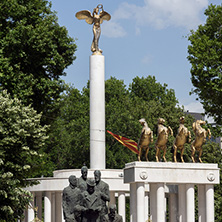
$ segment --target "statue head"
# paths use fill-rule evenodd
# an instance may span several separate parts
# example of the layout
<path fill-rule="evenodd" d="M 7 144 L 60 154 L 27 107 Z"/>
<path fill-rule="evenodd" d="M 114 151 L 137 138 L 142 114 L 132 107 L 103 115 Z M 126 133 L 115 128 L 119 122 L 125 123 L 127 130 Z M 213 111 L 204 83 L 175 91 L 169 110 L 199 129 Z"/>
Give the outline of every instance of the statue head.
<path fill-rule="evenodd" d="M 86 166 L 83 166 L 81 169 L 82 178 L 85 180 L 87 179 L 88 169 Z"/>
<path fill-rule="evenodd" d="M 166 121 L 162 118 L 159 118 L 158 120 L 158 124 L 162 124 L 162 126 L 165 122 Z"/>
<path fill-rule="evenodd" d="M 94 192 L 96 183 L 95 182 L 93 179 L 89 179 L 88 181 L 87 179 L 87 190 L 89 194 L 95 193 Z"/>
<path fill-rule="evenodd" d="M 145 120 L 144 118 L 143 118 L 139 120 L 140 124 L 143 125 L 144 125 L 146 121 Z"/>
<path fill-rule="evenodd" d="M 101 172 L 99 170 L 95 170 L 94 173 L 95 182 L 98 183 L 100 182 L 101 178 Z"/>
<path fill-rule="evenodd" d="M 77 180 L 76 176 L 72 175 L 69 177 L 69 179 L 70 187 L 73 188 L 77 187 Z"/>
<path fill-rule="evenodd" d="M 180 118 L 180 123 L 183 124 L 184 124 L 185 120 L 185 117 L 183 116 L 181 117 Z"/>
<path fill-rule="evenodd" d="M 113 220 L 115 218 L 116 212 L 116 205 L 115 204 L 111 204 L 109 207 L 109 218 L 110 216 Z"/>

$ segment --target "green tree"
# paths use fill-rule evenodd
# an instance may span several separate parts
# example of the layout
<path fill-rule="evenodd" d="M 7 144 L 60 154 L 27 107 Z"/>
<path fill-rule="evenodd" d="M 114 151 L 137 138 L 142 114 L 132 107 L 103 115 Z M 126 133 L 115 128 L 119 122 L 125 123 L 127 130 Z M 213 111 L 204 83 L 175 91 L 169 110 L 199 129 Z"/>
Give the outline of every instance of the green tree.
<path fill-rule="evenodd" d="M 128 89 L 123 81 L 112 77 L 105 82 L 106 114 L 106 129 L 116 134 L 121 135 L 134 140 L 137 142 L 141 131 L 141 126 L 137 120 L 145 117 L 150 128 L 154 130 L 155 137 L 154 142 L 156 137 L 156 127 L 158 118 L 161 117 L 166 120 L 166 125 L 169 125 L 173 128 L 175 136 L 179 125 L 179 117 L 184 115 L 183 110 L 176 106 L 177 102 L 173 89 L 168 89 L 166 84 L 162 85 L 156 81 L 154 77 L 148 76 L 144 78 L 136 77 Z M 63 96 L 60 115 L 52 126 L 53 129 L 50 135 L 52 145 L 49 151 L 49 155 L 56 164 L 56 169 L 71 168 L 80 168 L 84 162 L 89 166 L 89 85 L 81 92 L 71 86 Z M 124 147 L 109 134 L 107 132 L 106 139 L 106 167 L 111 169 L 116 168 L 123 168 L 125 163 L 137 160 L 137 156 L 128 149 Z M 167 157 L 169 161 L 172 160 L 172 143 L 175 137 L 170 137 L 168 152 Z M 156 96 L 148 98 L 147 96 L 142 97 L 139 93 L 137 95 L 132 89 L 132 84 L 134 88 L 142 91 L 144 95 L 152 94 Z M 154 143 L 150 144 L 152 148 L 148 158 L 155 161 L 155 155 Z M 191 126 L 192 118 L 188 118 L 187 125 Z M 162 102 L 157 98 L 163 98 Z M 187 160 L 189 160 L 187 155 Z"/>
<path fill-rule="evenodd" d="M 62 95 L 60 113 L 59 117 L 54 121 L 51 127 L 51 131 L 49 135 L 50 138 L 48 142 L 49 147 L 47 151 L 51 158 L 52 162 L 56 164 L 55 168 L 58 169 L 77 168 L 81 168 L 84 163 L 89 166 L 89 88 L 84 88 L 82 92 L 72 86 L 68 86 L 64 94 Z"/>
<path fill-rule="evenodd" d="M 47 168 L 46 158 L 40 150 L 45 144 L 47 138 L 46 134 L 47 126 L 41 126 L 40 122 L 41 114 L 37 114 L 35 110 L 29 106 L 25 106 L 16 98 L 12 100 L 5 90 L 0 93 L 0 176 L 1 180 L 0 187 L 0 221 L 17 221 L 23 213 L 24 210 L 30 200 L 31 194 L 21 188 L 32 185 L 37 182 L 25 179 L 35 176 L 40 176 Z"/>
<path fill-rule="evenodd" d="M 196 87 L 191 91 L 198 96 L 205 110 L 206 114 L 213 116 L 216 122 L 221 125 L 222 123 L 222 105 L 221 101 L 222 95 L 222 33 L 222 6 L 219 5 L 217 6 L 211 4 L 205 12 L 205 14 L 207 17 L 205 25 L 200 25 L 196 31 L 191 31 L 189 38 L 190 44 L 188 47 L 188 52 L 189 54 L 188 59 L 192 66 L 191 71 L 191 78 L 193 86 Z"/>
<path fill-rule="evenodd" d="M 51 11 L 51 4 L 46 0 L 2 0 L 0 3 L 0 86 L 5 89 L 15 98 L 20 98 L 26 106 L 30 104 L 38 113 L 43 112 L 42 123 L 49 123 L 57 114 L 58 105 L 60 94 L 64 89 L 64 85 L 60 77 L 65 75 L 64 69 L 72 63 L 75 58 L 74 53 L 77 49 L 73 39 L 69 37 L 66 28 L 59 26 L 55 13 Z"/>

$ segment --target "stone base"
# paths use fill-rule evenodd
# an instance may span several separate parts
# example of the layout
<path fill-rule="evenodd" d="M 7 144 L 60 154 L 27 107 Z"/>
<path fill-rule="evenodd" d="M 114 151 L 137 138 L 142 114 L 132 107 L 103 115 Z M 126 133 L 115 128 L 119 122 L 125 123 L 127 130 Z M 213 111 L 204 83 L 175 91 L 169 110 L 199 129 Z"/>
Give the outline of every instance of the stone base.
<path fill-rule="evenodd" d="M 124 173 L 124 183 L 130 183 L 130 222 L 143 222 L 149 219 L 153 222 L 162 222 L 166 221 L 167 207 L 167 198 L 168 200 L 168 206 L 169 222 L 195 222 L 195 191 L 194 186 L 198 185 L 198 213 L 199 221 L 204 222 L 214 222 L 214 191 L 213 184 L 219 184 L 219 169 L 217 164 L 189 163 L 173 163 L 169 162 L 165 163 L 155 162 L 134 162 L 125 164 Z M 169 187 L 173 185 L 177 187 L 176 192 L 169 192 L 166 196 L 166 184 Z M 149 186 L 149 202 L 147 208 L 146 199 L 145 184 Z"/>

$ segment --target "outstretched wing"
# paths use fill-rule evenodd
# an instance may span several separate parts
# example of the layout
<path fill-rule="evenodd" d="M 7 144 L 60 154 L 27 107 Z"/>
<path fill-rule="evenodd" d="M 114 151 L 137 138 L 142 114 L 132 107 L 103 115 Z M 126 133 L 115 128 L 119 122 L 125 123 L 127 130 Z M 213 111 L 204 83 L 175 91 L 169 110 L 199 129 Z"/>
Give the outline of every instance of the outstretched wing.
<path fill-rule="evenodd" d="M 111 15 L 105 11 L 101 11 L 100 14 L 100 24 L 102 24 L 103 20 L 105 20 L 109 21 L 111 19 Z"/>
<path fill-rule="evenodd" d="M 82 11 L 77 12 L 75 16 L 80 20 L 85 19 L 85 21 L 89 24 L 93 24 L 93 18 L 90 11 L 86 10 L 82 10 Z"/>

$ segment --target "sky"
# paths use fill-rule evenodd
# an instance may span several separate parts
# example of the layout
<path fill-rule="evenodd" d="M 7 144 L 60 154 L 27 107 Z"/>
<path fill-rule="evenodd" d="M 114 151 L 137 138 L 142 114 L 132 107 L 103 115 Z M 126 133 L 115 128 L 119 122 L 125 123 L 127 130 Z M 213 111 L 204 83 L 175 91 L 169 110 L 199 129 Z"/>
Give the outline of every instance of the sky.
<path fill-rule="evenodd" d="M 71 83 L 76 88 L 80 90 L 87 85 L 89 78 L 89 57 L 91 54 L 91 45 L 93 37 L 92 29 L 92 25 L 87 24 L 84 20 L 78 20 L 75 16 L 76 12 L 83 10 L 88 10 L 92 12 L 95 7 L 99 4 L 103 4 L 103 9 L 111 15 L 111 21 L 104 21 L 101 25 L 101 34 L 99 42 L 99 48 L 101 48 L 105 57 L 105 79 L 109 79 L 111 76 L 124 81 L 127 88 L 136 76 L 143 77 L 150 75 L 155 76 L 156 80 L 162 84 L 166 83 L 170 89 L 174 89 L 176 97 L 181 105 L 187 110 L 191 112 L 203 112 L 202 105 L 196 100 L 197 96 L 188 94 L 193 87 L 190 78 L 191 77 L 190 70 L 191 66 L 187 58 L 188 55 L 187 50 L 189 43 L 187 36 L 189 36 L 191 30 L 196 30 L 199 25 L 205 23 L 206 18 L 203 13 L 209 4 L 222 5 L 222 0 L 116 0 L 51 0 L 53 10 L 57 12 L 58 21 L 60 25 L 67 28 L 69 36 L 73 37 L 77 46 L 76 59 L 65 71 L 68 74 L 63 78 L 66 83 Z"/>

